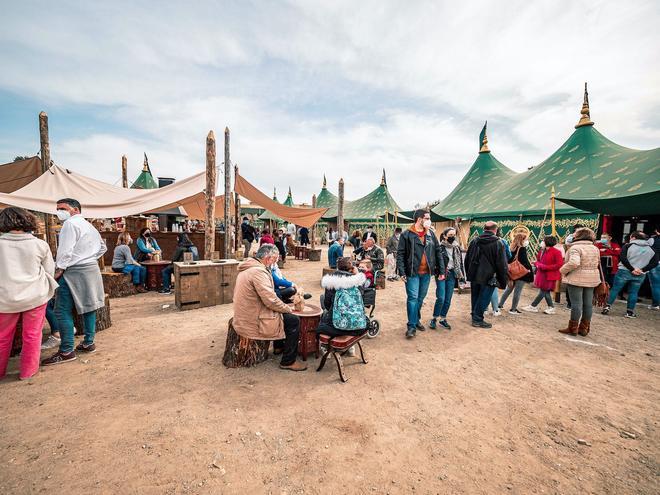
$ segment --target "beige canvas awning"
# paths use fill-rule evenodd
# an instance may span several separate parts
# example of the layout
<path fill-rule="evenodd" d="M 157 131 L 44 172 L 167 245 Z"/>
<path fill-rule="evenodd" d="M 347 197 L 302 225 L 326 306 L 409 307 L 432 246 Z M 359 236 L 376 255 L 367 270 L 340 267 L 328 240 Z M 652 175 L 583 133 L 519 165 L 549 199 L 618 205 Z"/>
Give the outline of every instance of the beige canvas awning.
<path fill-rule="evenodd" d="M 11 193 L 25 186 L 36 179 L 41 175 L 41 159 L 37 156 L 27 159 L 0 165 L 0 193 Z"/>
<path fill-rule="evenodd" d="M 327 210 L 327 208 L 299 208 L 286 206 L 273 200 L 259 190 L 238 174 L 236 174 L 235 181 L 235 191 L 242 196 L 254 203 L 261 205 L 267 210 L 273 213 L 275 216 L 299 226 L 310 227 L 316 223 Z"/>

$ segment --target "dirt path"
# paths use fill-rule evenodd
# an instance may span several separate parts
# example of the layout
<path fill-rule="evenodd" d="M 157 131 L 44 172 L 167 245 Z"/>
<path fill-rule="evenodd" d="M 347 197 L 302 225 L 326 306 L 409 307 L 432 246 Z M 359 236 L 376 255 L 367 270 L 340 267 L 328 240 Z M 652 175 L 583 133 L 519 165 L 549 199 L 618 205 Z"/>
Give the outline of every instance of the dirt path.
<path fill-rule="evenodd" d="M 112 301 L 113 327 L 97 336 L 99 352 L 67 365 L 45 369 L 30 382 L 17 382 L 15 372 L 0 384 L 0 493 L 189 494 L 415 493 L 526 494 L 534 493 L 653 494 L 660 493 L 659 379 L 660 315 L 640 306 L 638 320 L 621 319 L 622 306 L 617 305 L 612 317 L 595 316 L 589 338 L 569 340 L 555 330 L 568 319 L 564 308 L 555 315 L 501 316 L 489 332 L 469 327 L 469 294 L 456 295 L 450 313 L 453 331 L 419 333 L 415 341 L 404 340 L 405 302 L 403 283 L 397 281 L 378 293 L 377 314 L 382 326 L 381 336 L 365 343 L 370 363 L 362 366 L 356 358 L 347 358 L 350 381 L 340 384 L 333 362 L 316 374 L 312 357 L 309 371 L 297 373 L 279 371 L 275 358 L 252 369 L 227 370 L 221 362 L 231 305 L 178 313 L 173 307 L 173 297 L 151 293 Z M 304 285 L 318 299 L 321 264 L 289 260 L 284 275 Z M 428 320 L 433 299 L 429 298 L 422 314 Z M 531 291 L 523 294 L 523 301 L 530 301 Z"/>

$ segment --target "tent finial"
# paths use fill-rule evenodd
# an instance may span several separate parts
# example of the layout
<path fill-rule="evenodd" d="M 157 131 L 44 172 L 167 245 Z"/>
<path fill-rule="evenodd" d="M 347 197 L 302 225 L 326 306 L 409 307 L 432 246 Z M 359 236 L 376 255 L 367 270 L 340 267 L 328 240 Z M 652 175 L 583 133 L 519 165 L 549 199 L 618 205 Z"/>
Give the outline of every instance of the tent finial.
<path fill-rule="evenodd" d="M 291 187 L 289 185 L 288 192 L 288 197 L 292 197 Z"/>
<path fill-rule="evenodd" d="M 327 181 L 325 173 L 323 176 L 323 189 L 326 189 L 327 187 Z"/>
<path fill-rule="evenodd" d="M 277 197 L 276 188 L 274 185 L 273 200 L 277 201 Z"/>
<path fill-rule="evenodd" d="M 143 172 L 149 172 L 150 174 L 150 170 L 147 156 L 145 151 L 144 154 L 144 159 L 143 168 Z"/>
<path fill-rule="evenodd" d="M 487 127 L 487 122 L 486 120 L 482 130 L 480 134 L 479 141 L 480 148 L 479 153 L 490 153 L 489 146 L 488 148 Z"/>
<path fill-rule="evenodd" d="M 581 111 L 581 116 L 579 121 L 574 128 L 578 128 L 584 126 L 591 126 L 595 123 L 591 121 L 587 87 L 587 82 L 585 82 L 584 97 L 583 103 Z"/>
<path fill-rule="evenodd" d="M 387 185 L 386 178 L 386 173 L 384 168 L 382 172 L 381 186 L 385 186 Z"/>

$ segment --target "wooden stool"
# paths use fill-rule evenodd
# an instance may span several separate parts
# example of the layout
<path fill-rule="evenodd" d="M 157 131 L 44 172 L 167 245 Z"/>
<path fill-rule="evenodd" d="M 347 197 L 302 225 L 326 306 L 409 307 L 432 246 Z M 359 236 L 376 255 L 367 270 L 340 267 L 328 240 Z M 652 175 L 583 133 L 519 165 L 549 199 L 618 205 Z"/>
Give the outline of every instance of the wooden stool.
<path fill-rule="evenodd" d="M 127 274 L 110 271 L 102 271 L 102 275 L 104 290 L 111 298 L 116 298 L 129 296 L 137 293 L 135 287 L 132 282 L 132 278 L 131 274 Z"/>
<path fill-rule="evenodd" d="M 223 365 L 229 368 L 248 367 L 254 366 L 268 359 L 268 352 L 271 340 L 254 340 L 238 335 L 234 329 L 233 324 L 233 318 L 229 320 L 226 344 L 223 360 Z"/>
<path fill-rule="evenodd" d="M 345 383 L 348 379 L 345 374 L 343 364 L 341 357 L 347 352 L 349 348 L 356 344 L 360 351 L 361 360 L 364 364 L 368 363 L 363 349 L 360 342 L 367 334 L 366 332 L 359 336 L 352 336 L 348 335 L 344 336 L 333 337 L 323 334 L 319 334 L 319 342 L 327 346 L 319 366 L 317 372 L 322 370 L 331 352 L 337 364 L 341 381 Z"/>
<path fill-rule="evenodd" d="M 320 261 L 321 259 L 321 249 L 308 249 L 308 254 L 307 256 L 309 261 Z"/>

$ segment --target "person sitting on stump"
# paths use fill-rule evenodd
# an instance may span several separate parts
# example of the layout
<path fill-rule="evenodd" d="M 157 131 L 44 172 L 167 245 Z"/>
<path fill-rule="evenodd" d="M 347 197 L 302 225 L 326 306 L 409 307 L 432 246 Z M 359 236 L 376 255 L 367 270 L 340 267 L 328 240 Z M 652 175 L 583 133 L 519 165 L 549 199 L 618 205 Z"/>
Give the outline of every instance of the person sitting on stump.
<path fill-rule="evenodd" d="M 289 281 L 282 273 L 277 263 L 274 263 L 271 268 L 272 277 L 273 277 L 275 291 L 278 297 L 284 302 L 288 304 L 292 302 L 292 297 L 297 293 L 299 289 L 294 282 Z M 311 298 L 311 294 L 306 293 L 302 295 L 305 300 Z"/>
<path fill-rule="evenodd" d="M 171 276 L 174 271 L 174 262 L 182 262 L 184 258 L 184 253 L 191 252 L 193 256 L 193 260 L 195 261 L 199 260 L 199 255 L 198 251 L 186 233 L 179 233 L 177 236 L 177 246 L 171 260 L 172 263 L 165 267 L 162 271 L 163 288 L 157 291 L 162 294 L 171 294 Z"/>
<path fill-rule="evenodd" d="M 118 273 L 130 274 L 134 285 L 138 292 L 148 292 L 145 287 L 147 271 L 146 267 L 141 266 L 133 257 L 129 245 L 133 242 L 129 232 L 123 232 L 118 235 L 117 244 L 113 252 L 112 268 L 113 272 Z"/>
<path fill-rule="evenodd" d="M 275 292 L 270 266 L 277 263 L 280 254 L 274 245 L 265 244 L 260 247 L 255 256 L 240 264 L 233 297 L 234 307 L 233 327 L 238 335 L 253 340 L 284 340 L 280 368 L 285 370 L 298 371 L 303 371 L 307 369 L 306 365 L 296 360 L 299 336 L 300 318 L 292 314 L 293 309 L 278 298 Z"/>

